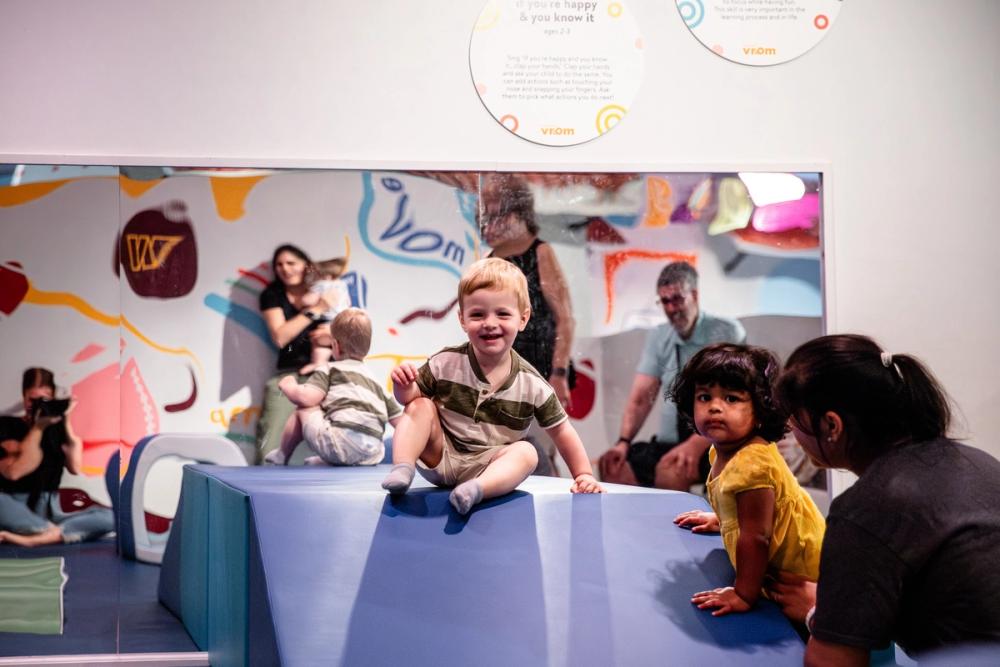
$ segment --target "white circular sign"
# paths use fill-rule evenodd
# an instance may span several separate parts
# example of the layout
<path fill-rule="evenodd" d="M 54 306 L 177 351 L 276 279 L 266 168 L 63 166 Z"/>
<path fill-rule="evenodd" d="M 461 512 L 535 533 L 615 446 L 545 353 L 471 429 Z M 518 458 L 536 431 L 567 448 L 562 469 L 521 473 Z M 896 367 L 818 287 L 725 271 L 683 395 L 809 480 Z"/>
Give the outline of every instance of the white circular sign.
<path fill-rule="evenodd" d="M 783 63 L 798 57 L 819 43 L 828 32 L 842 5 L 842 0 L 675 0 L 682 19 L 701 43 L 721 57 L 742 64 L 761 66 Z"/>
<path fill-rule="evenodd" d="M 527 140 L 550 146 L 566 146 L 586 142 L 610 130 L 625 116 L 641 81 L 643 45 L 634 19 L 622 1 L 594 0 L 490 0 L 479 16 L 470 44 L 470 65 L 474 85 L 486 109 L 509 131 Z"/>

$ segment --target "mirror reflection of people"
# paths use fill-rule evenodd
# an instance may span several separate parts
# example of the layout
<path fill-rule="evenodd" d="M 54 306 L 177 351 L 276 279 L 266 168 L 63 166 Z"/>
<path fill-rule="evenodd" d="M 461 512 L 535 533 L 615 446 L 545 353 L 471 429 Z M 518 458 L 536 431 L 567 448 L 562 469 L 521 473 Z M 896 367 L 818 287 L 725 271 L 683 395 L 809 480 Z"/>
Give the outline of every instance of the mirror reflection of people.
<path fill-rule="evenodd" d="M 297 371 L 311 362 L 312 346 L 330 346 L 332 342 L 328 325 L 319 323 L 325 313 L 331 308 L 322 296 L 307 306 L 304 301 L 308 293 L 311 280 L 316 271 L 313 262 L 304 251 L 294 245 L 286 244 L 275 249 L 272 259 L 273 280 L 260 295 L 259 302 L 260 310 L 272 340 L 278 348 L 277 373 L 268 380 L 265 386 L 261 415 L 258 422 L 256 456 L 259 464 L 268 453 L 279 447 L 286 422 L 296 409 L 277 385 L 286 376 L 293 376 L 301 384 L 308 376 Z"/>
<path fill-rule="evenodd" d="M 54 399 L 56 389 L 52 372 L 43 368 L 29 368 L 22 375 L 22 394 L 25 412 L 24 417 L 0 416 L 0 542 L 28 546 L 79 542 L 98 538 L 114 529 L 113 513 L 109 508 L 93 506 L 81 511 L 67 514 L 62 511 L 59 499 L 59 486 L 64 469 L 78 475 L 82 469 L 83 443 L 71 427 L 68 417 L 76 403 L 72 398 L 64 412 L 49 414 L 41 405 L 41 401 Z"/>
<path fill-rule="evenodd" d="M 791 415 L 792 432 L 808 455 L 821 467 L 847 469 L 859 476 L 857 482 L 834 500 L 828 513 L 819 580 L 815 587 L 786 572 L 772 586 L 772 597 L 792 620 L 807 621 L 812 634 L 807 647 L 805 665 L 868 665 L 870 651 L 896 642 L 911 656 L 956 643 L 1000 642 L 1000 570 L 1000 461 L 985 452 L 947 438 L 951 415 L 946 395 L 930 372 L 912 355 L 886 353 L 872 339 L 857 335 L 831 335 L 805 343 L 792 353 L 778 384 L 778 399 Z"/>
<path fill-rule="evenodd" d="M 480 225 L 484 241 L 491 247 L 490 256 L 505 259 L 519 268 L 527 279 L 532 317 L 514 342 L 514 349 L 549 382 L 562 406 L 569 409 L 571 402 L 568 372 L 574 331 L 574 323 L 568 286 L 555 253 L 550 245 L 539 238 L 531 191 L 526 184 L 512 174 L 489 174 L 483 178 L 480 196 Z M 532 440 L 541 454 L 538 474 L 554 473 L 554 451 Z"/>
<path fill-rule="evenodd" d="M 660 389 L 670 387 L 680 369 L 702 348 L 713 343 L 743 343 L 747 336 L 739 321 L 706 313 L 700 308 L 697 271 L 688 262 L 669 263 L 660 273 L 656 284 L 657 298 L 669 321 L 658 326 L 649 333 L 622 416 L 618 440 L 600 459 L 601 478 L 610 482 L 651 485 L 658 488 L 687 491 L 691 486 L 706 479 L 710 466 L 708 460 L 709 440 L 695 432 L 685 420 L 680 420 L 674 402 L 665 398 L 653 452 L 643 452 L 647 465 L 643 465 L 629 448 L 656 402 L 665 394 Z"/>

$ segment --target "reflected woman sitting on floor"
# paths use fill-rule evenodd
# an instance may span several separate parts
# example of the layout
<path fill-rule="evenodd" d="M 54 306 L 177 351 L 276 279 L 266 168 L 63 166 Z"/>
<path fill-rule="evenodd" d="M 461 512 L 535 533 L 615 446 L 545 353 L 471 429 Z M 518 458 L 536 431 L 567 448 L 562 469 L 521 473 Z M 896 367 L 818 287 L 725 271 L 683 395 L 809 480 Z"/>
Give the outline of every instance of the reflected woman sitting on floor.
<path fill-rule="evenodd" d="M 75 399 L 55 400 L 55 386 L 52 372 L 43 368 L 29 368 L 23 374 L 22 387 L 25 415 L 21 417 L 0 416 L 0 542 L 28 546 L 78 542 L 96 539 L 114 529 L 113 512 L 108 508 L 96 506 L 70 514 L 63 513 L 59 501 L 59 487 L 63 468 L 76 475 L 82 468 L 83 443 L 70 426 L 68 416 L 75 404 Z"/>

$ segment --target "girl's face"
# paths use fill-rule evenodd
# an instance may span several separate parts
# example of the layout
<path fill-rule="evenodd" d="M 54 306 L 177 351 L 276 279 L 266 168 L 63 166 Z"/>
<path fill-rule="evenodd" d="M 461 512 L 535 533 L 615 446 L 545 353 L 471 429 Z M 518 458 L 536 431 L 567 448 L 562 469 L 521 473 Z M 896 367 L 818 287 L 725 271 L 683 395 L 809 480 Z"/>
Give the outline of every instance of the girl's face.
<path fill-rule="evenodd" d="M 304 281 L 307 266 L 305 261 L 293 253 L 288 251 L 284 251 L 279 254 L 275 262 L 275 273 L 280 282 L 287 287 L 292 287 L 302 285 Z"/>
<path fill-rule="evenodd" d="M 755 418 L 751 394 L 746 391 L 726 388 L 714 383 L 709 385 L 696 384 L 694 398 L 694 421 L 698 432 L 717 446 L 742 446 L 755 435 Z"/>

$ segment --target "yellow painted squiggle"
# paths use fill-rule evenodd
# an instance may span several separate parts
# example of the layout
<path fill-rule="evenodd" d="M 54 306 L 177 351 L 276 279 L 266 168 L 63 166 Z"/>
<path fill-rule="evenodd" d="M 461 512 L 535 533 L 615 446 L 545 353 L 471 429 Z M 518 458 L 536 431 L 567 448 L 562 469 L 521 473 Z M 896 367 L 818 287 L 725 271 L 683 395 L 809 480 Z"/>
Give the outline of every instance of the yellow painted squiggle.
<path fill-rule="evenodd" d="M 184 347 L 171 347 L 159 344 L 149 338 L 142 333 L 123 315 L 111 315 L 98 310 L 76 295 L 65 292 L 53 292 L 37 290 L 29 283 L 28 291 L 22 301 L 41 306 L 65 306 L 75 310 L 87 318 L 107 326 L 121 326 L 130 332 L 138 339 L 150 347 L 166 354 L 186 356 L 191 359 L 198 369 L 200 375 L 204 376 L 203 366 L 195 354 Z"/>

